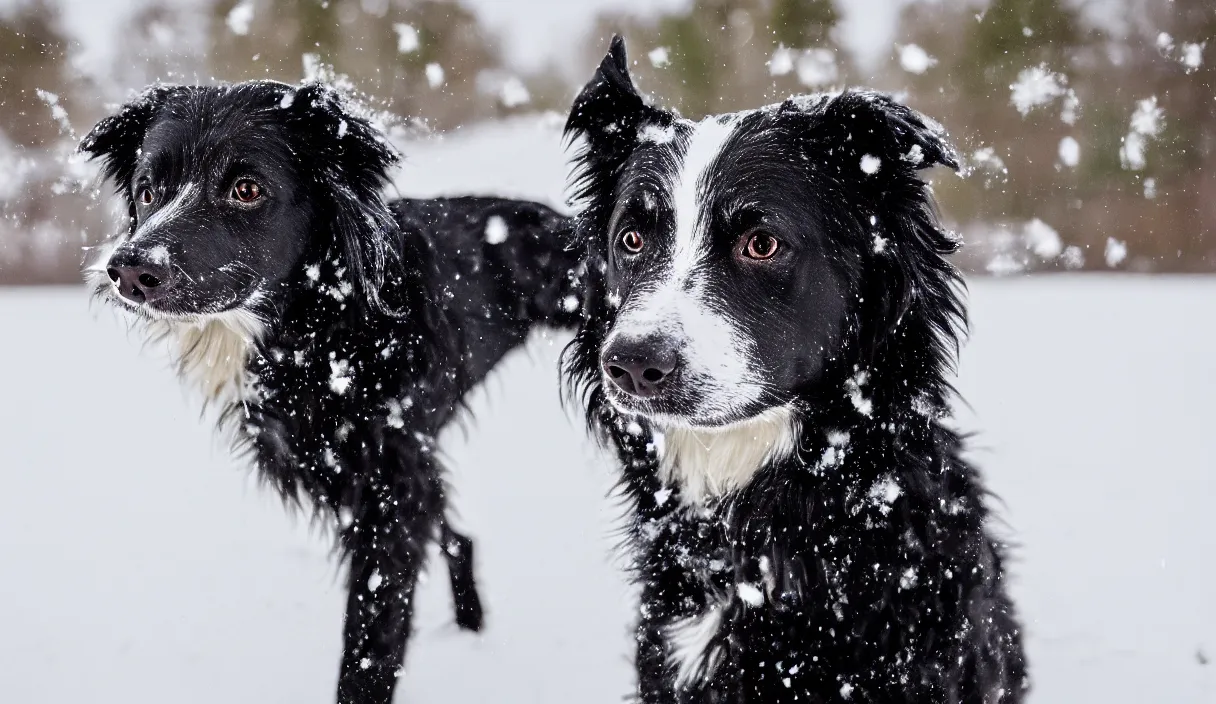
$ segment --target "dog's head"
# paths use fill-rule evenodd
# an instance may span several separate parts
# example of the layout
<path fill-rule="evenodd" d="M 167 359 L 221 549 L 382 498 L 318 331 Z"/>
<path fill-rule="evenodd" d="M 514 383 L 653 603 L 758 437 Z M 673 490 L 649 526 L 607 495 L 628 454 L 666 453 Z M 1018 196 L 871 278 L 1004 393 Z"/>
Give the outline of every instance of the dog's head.
<path fill-rule="evenodd" d="M 128 206 L 129 228 L 115 239 L 88 273 L 98 292 L 154 319 L 195 321 L 256 308 L 302 270 L 306 252 L 318 247 L 343 261 L 353 288 L 376 306 L 385 247 L 364 241 L 368 219 L 392 222 L 379 193 L 397 156 L 367 120 L 352 113 L 340 95 L 320 83 L 295 87 L 265 80 L 225 86 L 155 86 L 96 125 L 81 143 L 80 150 L 103 161 L 104 171 Z"/>
<path fill-rule="evenodd" d="M 617 38 L 594 76 L 575 101 L 566 130 L 584 143 L 576 162 L 576 197 L 584 202 L 578 230 L 589 251 L 590 292 L 585 313 L 588 321 L 575 344 L 576 373 L 602 382 L 608 400 L 620 410 L 649 417 L 662 426 L 718 427 L 742 421 L 814 393 L 830 371 L 875 365 L 906 315 L 925 296 L 947 295 L 956 275 L 943 258 L 957 243 L 936 224 L 931 198 L 917 171 L 936 164 L 958 166 L 939 126 L 884 95 L 858 91 L 794 98 L 770 107 L 691 122 L 645 102 L 631 82 L 622 40 Z M 944 308 L 958 307 L 952 297 Z"/>

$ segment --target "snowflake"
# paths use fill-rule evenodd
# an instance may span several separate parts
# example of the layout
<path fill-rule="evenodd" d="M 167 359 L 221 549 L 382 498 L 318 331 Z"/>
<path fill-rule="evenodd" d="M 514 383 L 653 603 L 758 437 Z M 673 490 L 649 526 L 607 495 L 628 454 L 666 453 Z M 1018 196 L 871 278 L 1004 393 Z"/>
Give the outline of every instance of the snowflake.
<path fill-rule="evenodd" d="M 231 9 L 226 18 L 226 24 L 230 31 L 234 34 L 243 36 L 248 34 L 250 30 L 250 26 L 254 15 L 254 9 L 253 0 L 243 0 Z"/>
<path fill-rule="evenodd" d="M 1025 69 L 1020 72 L 1016 82 L 1010 86 L 1011 92 L 1011 102 L 1023 117 L 1035 108 L 1048 104 L 1054 100 L 1065 95 L 1067 80 L 1063 75 L 1050 71 L 1044 63 L 1039 66 Z"/>
<path fill-rule="evenodd" d="M 1127 255 L 1127 248 L 1126 243 L 1115 239 L 1112 237 L 1107 239 L 1105 250 L 1105 260 L 1108 267 L 1115 267 L 1124 261 Z"/>
<path fill-rule="evenodd" d="M 397 49 L 399 53 L 411 53 L 417 50 L 420 45 L 420 40 L 418 31 L 412 25 L 404 23 L 397 23 L 392 26 L 398 36 Z"/>
<path fill-rule="evenodd" d="M 908 44 L 899 48 L 899 60 L 901 66 L 904 70 L 914 74 L 923 74 L 930 68 L 937 63 L 937 59 L 931 56 L 922 48 L 915 44 Z"/>
<path fill-rule="evenodd" d="M 508 227 L 504 219 L 501 216 L 495 215 L 487 218 L 484 234 L 484 241 L 489 244 L 494 245 L 501 244 L 507 240 L 509 233 Z"/>
<path fill-rule="evenodd" d="M 445 73 L 443 68 L 437 63 L 428 63 L 425 68 L 425 74 L 429 85 L 432 89 L 436 89 L 443 85 L 445 81 Z"/>

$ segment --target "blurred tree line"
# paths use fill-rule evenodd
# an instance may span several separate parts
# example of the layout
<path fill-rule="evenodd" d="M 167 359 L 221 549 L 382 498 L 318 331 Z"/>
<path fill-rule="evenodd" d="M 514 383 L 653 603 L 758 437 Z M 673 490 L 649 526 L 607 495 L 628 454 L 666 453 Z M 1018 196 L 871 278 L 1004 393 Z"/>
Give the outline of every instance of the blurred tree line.
<path fill-rule="evenodd" d="M 0 283 L 76 281 L 81 247 L 113 229 L 113 220 L 79 195 L 90 172 L 69 156 L 78 134 L 133 90 L 155 80 L 190 82 L 266 77 L 293 82 L 327 64 L 375 107 L 403 118 L 412 130 L 447 129 L 516 112 L 551 109 L 562 113 L 601 56 L 612 32 L 626 34 L 639 87 L 690 118 L 778 101 L 790 95 L 863 84 L 890 91 L 945 124 L 965 161 L 960 177 L 940 170 L 932 178 L 946 218 L 968 242 L 959 260 L 969 271 L 1001 273 L 1077 269 L 1189 272 L 1216 272 L 1216 4 L 1208 0 L 1125 0 L 1118 32 L 1089 21 L 1070 0 L 944 0 L 913 2 L 903 9 L 895 40 L 877 64 L 860 66 L 841 43 L 839 7 L 829 0 L 694 0 L 680 13 L 602 13 L 574 61 L 526 75 L 509 69 L 496 37 L 460 2 L 432 0 L 202 0 L 194 4 L 149 0 L 123 30 L 119 55 L 107 70 L 80 70 L 52 0 L 24 0 L 0 19 Z"/>

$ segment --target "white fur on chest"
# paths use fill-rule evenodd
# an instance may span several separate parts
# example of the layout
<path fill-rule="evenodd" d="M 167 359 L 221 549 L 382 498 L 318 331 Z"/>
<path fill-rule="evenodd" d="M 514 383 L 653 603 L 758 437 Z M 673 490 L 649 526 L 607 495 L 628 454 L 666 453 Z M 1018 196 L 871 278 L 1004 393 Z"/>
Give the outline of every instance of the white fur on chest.
<path fill-rule="evenodd" d="M 768 410 L 748 420 L 721 428 L 697 428 L 675 427 L 664 431 L 664 445 L 661 457 L 661 479 L 679 488 L 685 502 L 699 504 L 709 499 L 746 486 L 758 470 L 768 462 L 787 457 L 795 450 L 796 432 L 791 410 L 787 407 L 776 407 Z"/>
<path fill-rule="evenodd" d="M 255 316 L 242 310 L 235 310 L 205 318 L 196 322 L 157 321 L 159 335 L 177 349 L 170 350 L 177 364 L 178 373 L 185 383 L 201 391 L 207 404 L 239 402 L 247 398 L 251 388 L 251 381 L 246 368 L 250 351 L 263 330 L 261 323 Z"/>

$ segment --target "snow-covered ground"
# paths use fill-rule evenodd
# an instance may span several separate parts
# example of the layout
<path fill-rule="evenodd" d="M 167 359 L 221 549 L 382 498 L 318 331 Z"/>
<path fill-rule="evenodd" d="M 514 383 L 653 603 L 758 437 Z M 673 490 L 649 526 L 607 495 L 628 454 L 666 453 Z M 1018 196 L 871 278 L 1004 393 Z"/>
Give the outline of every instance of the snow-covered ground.
<path fill-rule="evenodd" d="M 331 701 L 339 654 L 343 592 L 326 535 L 285 512 L 219 444 L 156 350 L 146 350 L 111 311 L 91 312 L 80 289 L 0 289 L 0 478 L 0 702 L 307 704 Z M 1020 545 L 1011 568 L 1014 593 L 1026 621 L 1037 704 L 1216 703 L 1216 582 L 1216 534 L 1211 517 L 1216 495 L 1216 378 L 1211 362 L 1216 336 L 1216 279 L 1076 276 L 972 281 L 973 338 L 964 349 L 959 387 L 973 410 L 962 408 L 961 426 L 977 431 L 974 455 L 1002 500 L 1009 538 Z M 565 337 L 539 336 L 502 366 L 471 404 L 476 419 L 443 438 L 463 523 L 478 540 L 478 569 L 490 616 L 487 633 L 478 638 L 456 631 L 441 565 L 424 588 L 400 702 L 439 703 L 616 704 L 630 691 L 629 589 L 619 577 L 611 465 L 561 405 L 555 363 Z M 412 147 L 398 187 L 411 196 L 460 191 L 495 191 L 560 203 L 564 164 L 553 127 L 518 121 Z"/>

